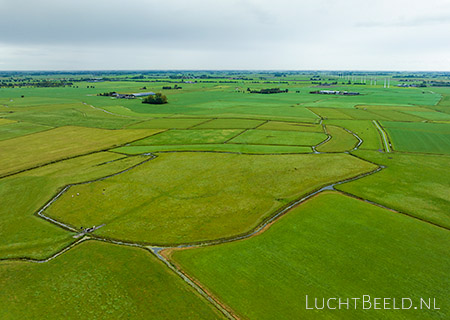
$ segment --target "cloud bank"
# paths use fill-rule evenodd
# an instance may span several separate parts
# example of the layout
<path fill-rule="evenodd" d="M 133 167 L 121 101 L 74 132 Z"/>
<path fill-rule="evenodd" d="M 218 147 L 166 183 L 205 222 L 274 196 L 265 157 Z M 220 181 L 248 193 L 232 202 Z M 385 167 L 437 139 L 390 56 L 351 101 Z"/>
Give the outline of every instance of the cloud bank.
<path fill-rule="evenodd" d="M 371 70 L 434 70 L 449 71 L 450 64 L 450 2 L 446 0 L 430 0 L 426 2 L 415 0 L 379 0 L 371 2 L 351 0 L 340 1 L 322 0 L 214 0 L 183 0 L 88 0 L 0 0 L 0 70 L 32 70 L 137 69 L 348 69 Z"/>

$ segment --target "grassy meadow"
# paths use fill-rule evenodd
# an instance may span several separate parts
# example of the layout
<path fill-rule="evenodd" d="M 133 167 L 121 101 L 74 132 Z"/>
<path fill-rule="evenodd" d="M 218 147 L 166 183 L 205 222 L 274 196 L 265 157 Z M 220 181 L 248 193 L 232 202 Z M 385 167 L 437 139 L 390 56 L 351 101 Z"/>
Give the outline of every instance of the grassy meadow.
<path fill-rule="evenodd" d="M 450 236 L 448 231 L 336 193 L 326 193 L 317 196 L 292 210 L 269 228 L 266 232 L 247 240 L 207 247 L 173 251 L 171 258 L 191 275 L 245 319 L 359 319 L 363 318 L 404 319 L 443 319 L 449 315 L 447 307 L 450 303 L 448 292 L 449 280 L 447 273 L 450 266 L 450 258 L 447 251 L 450 244 Z M 355 310 L 306 310 L 306 294 L 311 298 L 345 297 L 361 297 L 366 294 L 375 297 L 390 297 L 399 299 L 403 297 L 435 297 L 441 306 L 441 310 L 365 310 L 361 307 Z"/>
<path fill-rule="evenodd" d="M 55 259 L 43 264 L 31 264 L 24 262 L 0 262 L 0 278 L 2 307 L 0 309 L 0 319 L 28 319 L 33 318 L 48 319 L 79 318 L 88 317 L 94 319 L 117 319 L 121 318 L 146 319 L 151 315 L 151 319 L 225 319 L 222 315 L 204 300 L 190 287 L 153 256 L 141 249 L 115 246 L 110 244 L 89 241 L 81 244 Z"/>
<path fill-rule="evenodd" d="M 58 220 L 63 221 L 78 228 L 106 224 L 94 233 L 98 235 L 116 239 L 162 245 L 196 242 L 225 238 L 249 232 L 277 210 L 299 197 L 335 181 L 343 180 L 374 169 L 374 165 L 346 155 L 249 155 L 202 153 L 160 153 L 157 158 L 135 169 L 121 175 L 91 184 L 75 186 L 47 209 L 46 214 Z M 327 166 L 327 170 L 313 170 L 318 166 Z"/>

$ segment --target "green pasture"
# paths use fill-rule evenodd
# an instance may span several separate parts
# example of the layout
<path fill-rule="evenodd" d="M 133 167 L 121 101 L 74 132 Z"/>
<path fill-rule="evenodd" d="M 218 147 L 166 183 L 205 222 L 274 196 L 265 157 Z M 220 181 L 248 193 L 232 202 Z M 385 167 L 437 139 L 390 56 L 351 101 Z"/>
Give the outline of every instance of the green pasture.
<path fill-rule="evenodd" d="M 133 146 L 148 145 L 180 145 L 203 144 L 218 144 L 223 143 L 239 134 L 243 130 L 237 129 L 200 129 L 198 130 L 172 130 L 166 131 L 132 143 Z"/>
<path fill-rule="evenodd" d="M 243 144 L 251 144 L 274 145 L 281 145 L 304 146 L 310 146 L 315 145 L 326 139 L 327 137 L 324 133 L 312 132 L 289 131 L 271 130 L 249 130 L 244 132 L 240 135 L 230 141 L 230 143 Z"/>
<path fill-rule="evenodd" d="M 38 264 L 26 262 L 0 262 L 0 297 L 2 304 L 0 311 L 0 319 L 71 319 L 80 318 L 103 319 L 118 319 L 122 318 L 137 319 L 224 319 L 220 313 L 155 257 L 142 249 L 118 246 L 109 244 L 88 241 L 77 246 L 61 256 L 44 264 Z"/>
<path fill-rule="evenodd" d="M 382 149 L 381 138 L 377 130 L 372 121 L 368 120 L 326 120 L 324 124 L 329 124 L 337 126 L 343 127 L 353 132 L 359 136 L 363 141 L 360 147 L 362 149 L 368 149 L 377 150 Z"/>
<path fill-rule="evenodd" d="M 75 240 L 71 238 L 74 234 L 63 229 L 34 215 L 44 205 L 60 190 L 67 184 L 88 181 L 118 172 L 147 159 L 146 157 L 126 157 L 108 152 L 101 152 L 55 163 L 8 177 L 0 179 L 0 197 L 2 201 L 0 208 L 0 258 L 27 257 L 37 259 L 44 259 Z"/>
<path fill-rule="evenodd" d="M 213 119 L 213 120 L 202 123 L 194 127 L 196 129 L 248 129 L 255 128 L 259 126 L 265 122 L 260 120 L 244 119 Z"/>
<path fill-rule="evenodd" d="M 383 127 L 384 126 L 392 141 L 394 150 L 398 151 L 411 152 L 433 153 L 442 154 L 450 154 L 450 124 L 428 123 L 413 123 L 391 122 L 382 122 Z"/>
<path fill-rule="evenodd" d="M 293 131 L 316 132 L 323 133 L 323 127 L 319 124 L 294 123 L 286 122 L 272 121 L 268 121 L 262 125 L 257 128 L 257 129 L 266 130 L 270 130 Z"/>
<path fill-rule="evenodd" d="M 250 231 L 280 208 L 301 196 L 332 182 L 355 176 L 361 173 L 373 170 L 375 166 L 351 156 L 340 154 L 314 155 L 247 155 L 204 153 L 162 153 L 155 159 L 124 174 L 108 179 L 90 184 L 73 187 L 47 209 L 46 213 L 54 218 L 71 224 L 78 228 L 106 224 L 94 233 L 98 235 L 118 239 L 156 244 L 176 244 L 210 240 L 229 237 Z"/>
<path fill-rule="evenodd" d="M 329 125 L 326 126 L 327 132 L 331 135 L 331 139 L 325 143 L 317 147 L 316 150 L 320 152 L 343 152 L 351 150 L 356 147 L 358 143 L 358 139 L 351 134 L 340 127 Z"/>
<path fill-rule="evenodd" d="M 450 258 L 447 252 L 450 244 L 450 235 L 447 231 L 425 223 L 334 192 L 329 192 L 317 196 L 293 209 L 263 233 L 250 239 L 208 247 L 175 251 L 171 257 L 183 270 L 206 286 L 211 292 L 245 319 L 360 319 L 364 318 L 385 319 L 443 319 L 449 316 L 448 306 L 450 302 L 448 294 Z M 326 310 L 306 310 L 306 295 L 309 295 L 309 307 L 314 304 L 314 297 L 318 297 L 320 307 L 323 298 L 338 297 L 342 298 L 363 296 L 396 298 L 397 302 L 403 297 L 411 297 L 416 303 L 420 297 L 435 298 L 441 310 L 363 310 L 361 303 L 357 309 Z M 331 300 L 331 307 L 337 306 L 337 302 Z"/>
<path fill-rule="evenodd" d="M 344 113 L 339 109 L 331 108 L 308 108 L 312 111 L 320 116 L 321 118 L 326 119 L 352 119 L 352 117 Z"/>
<path fill-rule="evenodd" d="M 14 113 L 10 113 L 3 115 L 9 119 L 34 123 L 42 125 L 57 127 L 66 126 L 81 126 L 95 128 L 114 129 L 118 129 L 136 122 L 137 121 L 129 117 L 107 113 L 103 110 L 79 103 L 74 104 L 58 104 L 37 106 L 33 107 L 9 108 Z"/>
<path fill-rule="evenodd" d="M 12 139 L 0 141 L 0 152 L 2 156 L 0 159 L 0 176 L 31 168 L 51 162 L 76 156 L 119 146 L 128 142 L 149 136 L 160 131 L 152 129 L 144 130 L 140 129 L 130 130 L 108 130 L 78 127 L 62 127 Z"/>
<path fill-rule="evenodd" d="M 52 129 L 52 127 L 32 123 L 22 122 L 12 122 L 10 123 L 6 123 L 0 126 L 0 140 L 5 140 L 9 139 L 42 131 Z"/>
<path fill-rule="evenodd" d="M 158 129 L 156 128 L 165 129 L 187 129 L 191 127 L 196 126 L 209 120 L 210 119 L 182 119 L 165 118 L 161 119 L 154 119 L 147 121 L 137 123 L 130 126 L 127 128 L 134 129 Z"/>
<path fill-rule="evenodd" d="M 11 124 L 16 122 L 17 121 L 6 119 L 0 118 L 0 125 Z"/>
<path fill-rule="evenodd" d="M 359 180 L 344 184 L 336 188 L 376 202 L 397 210 L 448 228 L 450 227 L 450 213 L 448 209 L 450 204 L 449 195 L 449 187 L 450 175 L 448 170 L 449 156 L 385 153 L 370 151 L 355 151 L 356 155 L 370 161 L 387 166 L 382 171 Z"/>

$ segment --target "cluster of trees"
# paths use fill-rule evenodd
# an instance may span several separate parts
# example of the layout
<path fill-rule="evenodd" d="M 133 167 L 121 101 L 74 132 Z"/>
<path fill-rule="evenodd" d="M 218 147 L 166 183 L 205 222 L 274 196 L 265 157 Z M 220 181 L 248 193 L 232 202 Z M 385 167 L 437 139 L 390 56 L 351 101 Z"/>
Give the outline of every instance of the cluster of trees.
<path fill-rule="evenodd" d="M 247 88 L 247 91 L 251 93 L 268 94 L 285 93 L 289 92 L 288 91 L 288 89 L 285 89 L 283 90 L 279 88 L 272 88 L 257 90 L 253 90 L 249 88 Z"/>
<path fill-rule="evenodd" d="M 114 92 L 104 92 L 106 93 L 100 93 L 96 95 L 98 96 L 114 96 L 118 93 Z"/>
<path fill-rule="evenodd" d="M 178 89 L 182 89 L 182 87 L 177 85 L 174 85 L 173 89 L 171 86 L 164 86 L 161 88 L 165 90 Z"/>
<path fill-rule="evenodd" d="M 153 104 L 164 104 L 168 102 L 167 97 L 161 93 L 157 93 L 154 95 L 150 95 L 143 99 L 142 103 Z"/>

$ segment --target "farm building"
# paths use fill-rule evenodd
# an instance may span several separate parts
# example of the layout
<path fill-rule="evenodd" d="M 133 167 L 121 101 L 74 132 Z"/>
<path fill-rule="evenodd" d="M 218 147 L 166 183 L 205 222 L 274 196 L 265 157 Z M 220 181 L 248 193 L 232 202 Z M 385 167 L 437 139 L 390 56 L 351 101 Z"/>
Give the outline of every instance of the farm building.
<path fill-rule="evenodd" d="M 134 99 L 139 97 L 143 97 L 153 95 L 155 95 L 155 93 L 151 92 L 146 92 L 142 93 L 138 93 L 126 94 L 121 94 L 115 93 L 111 95 L 114 96 L 119 99 Z"/>

